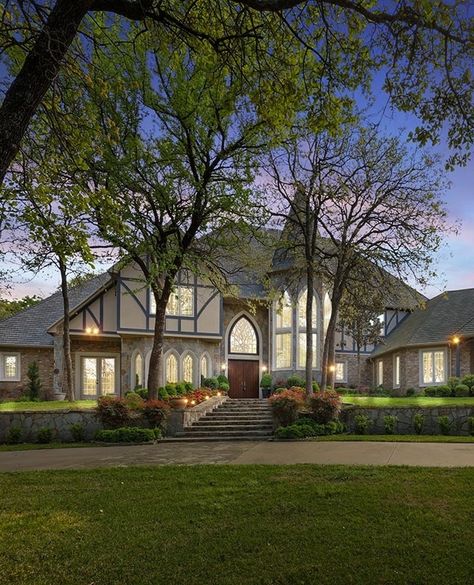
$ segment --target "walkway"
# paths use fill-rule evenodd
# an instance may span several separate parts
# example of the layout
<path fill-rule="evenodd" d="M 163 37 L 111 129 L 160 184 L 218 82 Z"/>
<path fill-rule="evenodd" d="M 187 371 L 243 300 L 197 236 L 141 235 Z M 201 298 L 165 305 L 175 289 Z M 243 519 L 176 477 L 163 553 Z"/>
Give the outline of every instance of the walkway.
<path fill-rule="evenodd" d="M 399 465 L 445 467 L 474 466 L 474 444 L 438 443 L 342 442 L 236 442 L 164 443 L 153 445 L 68 448 L 41 450 L 0 452 L 0 471 L 20 471 L 46 469 L 82 469 L 86 468 L 165 464 L 294 464 L 299 463 L 324 464 L 371 465 Z"/>

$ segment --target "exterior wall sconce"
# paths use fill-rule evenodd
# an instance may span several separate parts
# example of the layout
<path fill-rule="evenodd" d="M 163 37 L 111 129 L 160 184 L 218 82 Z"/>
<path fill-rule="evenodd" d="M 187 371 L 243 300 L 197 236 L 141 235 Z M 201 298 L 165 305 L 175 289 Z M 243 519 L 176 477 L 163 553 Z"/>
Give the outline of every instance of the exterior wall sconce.
<path fill-rule="evenodd" d="M 265 373 L 267 370 L 267 366 L 263 365 L 261 369 L 263 370 L 261 371 Z"/>
<path fill-rule="evenodd" d="M 224 371 L 226 370 L 226 365 L 224 362 L 221 366 L 221 370 Z"/>
<path fill-rule="evenodd" d="M 461 357 L 460 346 L 461 340 L 460 336 L 456 335 L 454 335 L 451 340 L 452 344 L 455 346 L 456 350 L 456 376 L 460 378 L 461 372 Z"/>
<path fill-rule="evenodd" d="M 85 331 L 87 335 L 88 334 L 91 335 L 95 335 L 99 334 L 99 328 L 95 327 L 94 328 L 90 327 L 87 327 Z"/>
<path fill-rule="evenodd" d="M 330 365 L 328 369 L 329 369 L 330 372 L 335 372 L 336 368 L 335 365 L 331 364 L 333 365 Z"/>

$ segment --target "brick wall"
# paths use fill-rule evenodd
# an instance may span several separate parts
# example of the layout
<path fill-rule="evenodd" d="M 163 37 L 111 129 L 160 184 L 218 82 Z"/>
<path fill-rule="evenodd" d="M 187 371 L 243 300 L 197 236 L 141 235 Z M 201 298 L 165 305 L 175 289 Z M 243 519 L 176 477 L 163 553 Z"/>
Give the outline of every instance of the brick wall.
<path fill-rule="evenodd" d="M 11 347 L 1 349 L 2 352 L 20 353 L 20 381 L 4 382 L 0 382 L 0 400 L 4 400 L 10 398 L 17 398 L 26 393 L 28 383 L 27 372 L 29 366 L 34 360 L 38 363 L 40 379 L 42 384 L 42 397 L 48 399 L 52 397 L 54 360 L 53 359 L 53 348 L 49 349 L 45 348 L 25 348 Z"/>
<path fill-rule="evenodd" d="M 360 355 L 360 383 L 359 380 L 359 366 L 357 354 L 349 353 L 340 353 L 336 352 L 335 362 L 342 362 L 346 363 L 347 379 L 344 383 L 337 382 L 338 385 L 344 385 L 356 387 L 357 386 L 372 386 L 372 365 L 368 360 L 368 356 L 363 354 Z"/>

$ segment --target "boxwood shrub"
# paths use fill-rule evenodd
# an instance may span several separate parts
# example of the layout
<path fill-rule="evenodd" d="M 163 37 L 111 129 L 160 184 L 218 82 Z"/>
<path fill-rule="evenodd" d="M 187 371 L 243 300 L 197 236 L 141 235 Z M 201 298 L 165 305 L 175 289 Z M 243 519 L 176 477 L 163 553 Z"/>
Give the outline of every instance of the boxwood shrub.
<path fill-rule="evenodd" d="M 468 386 L 464 384 L 459 384 L 455 387 L 454 391 L 454 395 L 457 397 L 466 397 L 470 395 L 470 391 Z"/>
<path fill-rule="evenodd" d="M 155 429 L 142 428 L 138 427 L 123 427 L 116 429 L 108 429 L 98 430 L 95 436 L 96 441 L 114 443 L 126 442 L 127 443 L 136 443 L 149 442 L 155 440 L 156 436 Z"/>

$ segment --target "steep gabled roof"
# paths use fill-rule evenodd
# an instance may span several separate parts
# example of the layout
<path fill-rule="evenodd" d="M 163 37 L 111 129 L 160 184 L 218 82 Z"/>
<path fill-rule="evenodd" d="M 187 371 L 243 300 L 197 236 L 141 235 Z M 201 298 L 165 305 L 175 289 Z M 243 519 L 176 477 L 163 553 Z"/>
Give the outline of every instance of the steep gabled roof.
<path fill-rule="evenodd" d="M 427 302 L 425 308 L 417 309 L 410 315 L 391 333 L 385 339 L 383 343 L 378 345 L 371 356 L 376 356 L 405 347 L 448 343 L 450 338 L 455 334 L 465 337 L 474 337 L 474 288 L 446 292 L 439 295 Z"/>
<path fill-rule="evenodd" d="M 53 346 L 53 337 L 47 332 L 51 325 L 62 318 L 63 313 L 61 292 L 57 292 L 37 304 L 6 319 L 0 321 L 0 346 Z M 107 272 L 97 276 L 86 282 L 71 289 L 70 293 L 70 300 L 71 312 L 91 297 L 111 280 L 111 275 Z"/>

